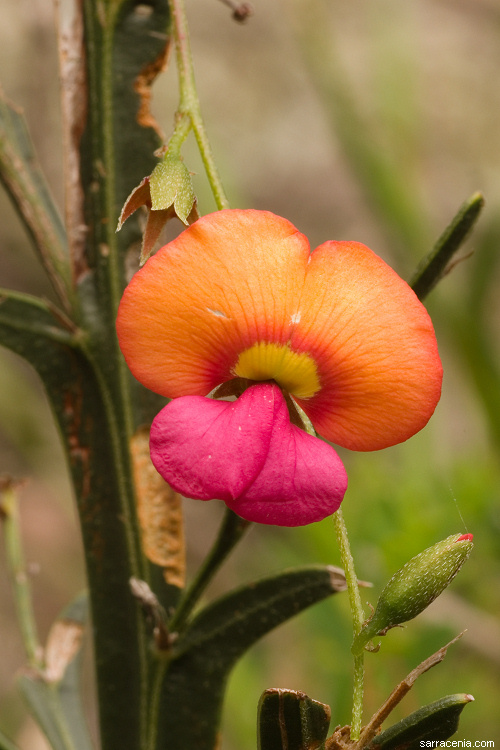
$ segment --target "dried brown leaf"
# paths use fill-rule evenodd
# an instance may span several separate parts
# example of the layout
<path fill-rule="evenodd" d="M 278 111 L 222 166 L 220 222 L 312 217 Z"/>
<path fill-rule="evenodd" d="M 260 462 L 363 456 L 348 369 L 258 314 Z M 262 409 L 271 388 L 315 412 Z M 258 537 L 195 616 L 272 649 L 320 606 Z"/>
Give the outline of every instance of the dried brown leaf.
<path fill-rule="evenodd" d="M 45 650 L 45 667 L 43 675 L 47 683 L 57 683 L 62 679 L 69 664 L 80 650 L 84 631 L 84 627 L 82 623 L 68 619 L 62 619 L 55 622 L 50 631 Z"/>
<path fill-rule="evenodd" d="M 138 516 L 142 534 L 142 544 L 144 553 L 149 560 L 164 569 L 165 579 L 168 583 L 183 588 L 185 580 L 185 547 L 181 498 L 158 474 L 151 461 L 149 453 L 149 428 L 140 428 L 132 438 L 132 452 L 135 482 L 138 501 Z"/>

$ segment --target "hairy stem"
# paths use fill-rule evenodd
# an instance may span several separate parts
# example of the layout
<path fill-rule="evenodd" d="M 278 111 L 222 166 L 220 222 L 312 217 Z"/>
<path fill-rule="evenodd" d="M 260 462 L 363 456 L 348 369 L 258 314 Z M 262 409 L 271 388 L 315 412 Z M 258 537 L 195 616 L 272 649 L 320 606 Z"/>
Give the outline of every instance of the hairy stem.
<path fill-rule="evenodd" d="M 230 207 L 216 166 L 202 117 L 196 86 L 190 46 L 188 25 L 185 11 L 184 0 L 169 0 L 173 21 L 173 33 L 175 44 L 179 82 L 180 100 L 177 114 L 178 119 L 187 114 L 194 132 L 200 153 L 218 210 Z"/>
<path fill-rule="evenodd" d="M 336 534 L 346 578 L 353 625 L 353 634 L 355 638 L 361 629 L 365 617 L 359 592 L 358 581 L 354 567 L 354 563 L 349 543 L 347 531 L 341 510 L 339 509 L 333 516 Z M 359 739 L 362 721 L 364 681 L 364 650 L 354 657 L 353 700 L 351 730 L 351 740 Z"/>

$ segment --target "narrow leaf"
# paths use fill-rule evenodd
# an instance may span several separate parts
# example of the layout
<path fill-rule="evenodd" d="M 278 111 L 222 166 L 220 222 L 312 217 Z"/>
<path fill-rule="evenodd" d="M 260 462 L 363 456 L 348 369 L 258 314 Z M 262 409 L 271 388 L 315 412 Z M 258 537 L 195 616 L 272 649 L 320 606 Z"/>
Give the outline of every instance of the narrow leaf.
<path fill-rule="evenodd" d="M 54 750 L 92 750 L 92 744 L 84 714 L 81 693 L 81 650 L 83 629 L 87 614 L 87 595 L 81 595 L 74 600 L 53 625 L 49 634 L 45 654 L 45 670 L 37 672 L 29 670 L 19 678 L 19 686 L 34 715 Z"/>
<path fill-rule="evenodd" d="M 52 750 L 72 750 L 69 740 L 65 735 L 65 728 L 60 722 L 59 710 L 57 698 L 54 688 L 46 683 L 41 676 L 34 674 L 22 674 L 18 681 L 19 687 L 34 717 L 47 738 Z"/>
<path fill-rule="evenodd" d="M 92 742 L 90 737 L 82 699 L 82 664 L 83 652 L 82 645 L 83 631 L 88 615 L 88 597 L 85 592 L 79 596 L 67 607 L 58 623 L 69 635 L 69 647 L 65 652 L 65 658 L 67 662 L 63 670 L 62 677 L 56 685 L 56 690 L 62 715 L 68 728 L 75 750 L 91 750 Z"/>
<path fill-rule="evenodd" d="M 275 576 L 262 579 L 252 584 L 239 588 L 205 608 L 193 621 L 176 645 L 173 656 L 178 656 L 194 649 L 205 650 L 210 642 L 211 657 L 220 665 L 222 660 L 230 665 L 255 642 L 261 637 L 302 610 L 336 592 L 345 590 L 346 586 L 342 571 L 332 567 L 310 567 L 285 572 Z M 213 648 L 221 650 L 215 654 Z"/>
<path fill-rule="evenodd" d="M 159 724 L 156 748 L 195 747 L 199 750 L 213 750 L 220 718 L 225 685 L 230 671 L 240 657 L 262 636 L 311 605 L 346 588 L 343 572 L 333 567 L 312 567 L 287 572 L 257 582 L 234 591 L 202 610 L 174 645 L 172 652 L 172 660 L 165 671 L 159 708 Z"/>
<path fill-rule="evenodd" d="M 43 341 L 47 340 L 72 347 L 77 346 L 77 337 L 75 328 L 62 312 L 49 302 L 27 294 L 4 289 L 0 289 L 0 344 L 12 349 L 30 361 L 36 356 L 42 356 Z M 35 348 L 35 340 L 39 342 Z"/>
<path fill-rule="evenodd" d="M 66 310 L 70 310 L 70 300 L 73 294 L 70 268 L 64 227 L 35 154 L 23 114 L 8 102 L 0 90 L 0 178 L 33 241 L 41 261 Z"/>
<path fill-rule="evenodd" d="M 443 661 L 447 653 L 448 648 L 456 642 L 463 636 L 461 632 L 458 636 L 422 662 L 405 677 L 394 689 L 388 698 L 376 713 L 372 716 L 370 720 L 364 728 L 354 750 L 364 750 L 374 738 L 382 724 L 402 699 L 411 689 L 416 680 L 427 671 Z"/>
<path fill-rule="evenodd" d="M 258 750 L 315 750 L 323 744 L 327 736 L 331 715 L 330 707 L 322 703 L 313 700 L 301 692 L 277 689 L 269 689 L 264 692 L 259 702 L 258 717 Z"/>
<path fill-rule="evenodd" d="M 458 729 L 460 715 L 465 705 L 474 700 L 470 694 L 455 694 L 443 698 L 416 711 L 375 737 L 368 746 L 369 750 L 417 750 L 425 745 L 421 744 L 426 740 L 439 741 L 451 738 Z"/>
<path fill-rule="evenodd" d="M 423 259 L 410 282 L 411 286 L 419 298 L 423 299 L 433 288 L 447 271 L 450 262 L 455 253 L 459 250 L 477 220 L 484 205 L 484 197 L 479 193 L 475 193 L 463 204 L 450 224 L 439 238 L 431 252 Z"/>

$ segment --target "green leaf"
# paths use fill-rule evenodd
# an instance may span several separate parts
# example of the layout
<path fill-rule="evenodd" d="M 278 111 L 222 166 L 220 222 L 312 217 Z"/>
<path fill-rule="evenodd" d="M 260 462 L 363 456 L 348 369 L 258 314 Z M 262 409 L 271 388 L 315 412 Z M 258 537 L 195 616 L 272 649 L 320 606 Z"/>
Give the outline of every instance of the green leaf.
<path fill-rule="evenodd" d="M 454 735 L 458 728 L 460 714 L 465 706 L 475 698 L 468 694 L 454 694 L 443 698 L 416 711 L 375 737 L 367 747 L 371 750 L 419 750 L 425 740 L 439 741 L 448 739 Z"/>
<path fill-rule="evenodd" d="M 259 702 L 258 715 L 258 750 L 315 750 L 323 744 L 327 736 L 331 715 L 330 707 L 322 703 L 313 700 L 301 692 L 277 689 L 269 689 L 264 692 Z"/>
<path fill-rule="evenodd" d="M 61 710 L 73 741 L 73 745 L 76 750 L 90 750 L 92 743 L 89 732 L 83 704 L 81 687 L 83 650 L 80 646 L 73 657 L 69 661 L 60 681 L 55 685 Z M 88 618 L 88 595 L 84 592 L 70 604 L 62 614 L 62 625 L 68 627 L 80 626 L 83 630 Z"/>
<path fill-rule="evenodd" d="M 19 678 L 19 686 L 35 717 L 46 736 L 53 750 L 92 750 L 92 745 L 83 709 L 81 691 L 81 650 L 83 630 L 87 612 L 87 595 L 81 595 L 69 605 L 51 629 L 45 653 L 46 663 L 43 672 L 28 671 Z"/>
<path fill-rule="evenodd" d="M 60 711 L 55 690 L 36 675 L 31 676 L 21 675 L 18 681 L 19 687 L 30 708 L 32 714 L 40 726 L 53 750 L 72 750 L 70 738 L 66 736 L 65 727 L 61 723 Z"/>
<path fill-rule="evenodd" d="M 439 238 L 431 252 L 422 260 L 409 284 L 420 299 L 424 298 L 434 287 L 445 274 L 454 255 L 460 248 L 477 220 L 484 206 L 484 197 L 479 193 L 475 193 L 462 205 L 450 224 Z"/>
<path fill-rule="evenodd" d="M 276 576 L 268 577 L 237 589 L 203 609 L 195 618 L 176 644 L 173 656 L 177 658 L 194 650 L 206 650 L 210 642 L 210 653 L 206 656 L 214 662 L 215 669 L 223 663 L 231 665 L 257 640 L 275 627 L 304 609 L 332 594 L 346 589 L 345 578 L 338 568 L 316 566 L 284 572 Z"/>
<path fill-rule="evenodd" d="M 339 591 L 345 590 L 346 586 L 342 571 L 329 567 L 312 567 L 285 572 L 279 575 L 263 579 L 234 591 L 203 609 L 194 619 L 173 647 L 171 661 L 165 671 L 158 707 L 159 732 L 156 747 L 172 750 L 195 747 L 199 750 L 213 750 L 216 744 L 216 735 L 221 713 L 225 686 L 229 673 L 237 661 L 256 641 L 276 627 L 308 607 Z M 151 724 L 158 720 L 153 715 Z"/>
<path fill-rule="evenodd" d="M 50 341 L 56 344 L 62 344 L 72 348 L 78 346 L 78 338 L 76 329 L 63 313 L 49 302 L 27 294 L 4 289 L 0 289 L 0 345 L 6 346 L 30 361 L 35 357 L 42 356 L 41 351 L 44 347 L 44 341 Z"/>
<path fill-rule="evenodd" d="M 23 115 L 3 97 L 0 90 L 0 178 L 32 239 L 41 261 L 66 310 L 70 310 L 70 301 L 73 295 L 70 266 L 64 227 L 36 157 L 26 123 Z"/>

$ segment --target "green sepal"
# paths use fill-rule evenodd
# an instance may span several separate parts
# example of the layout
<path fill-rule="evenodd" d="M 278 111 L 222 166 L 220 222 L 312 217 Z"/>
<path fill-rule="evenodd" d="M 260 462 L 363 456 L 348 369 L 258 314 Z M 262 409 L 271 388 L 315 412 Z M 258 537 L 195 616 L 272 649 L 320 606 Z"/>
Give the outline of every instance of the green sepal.
<path fill-rule="evenodd" d="M 83 630 L 87 617 L 88 604 L 86 593 L 76 598 L 64 611 L 53 627 L 55 650 L 46 649 L 47 661 L 44 672 L 28 671 L 20 676 L 18 683 L 21 691 L 39 725 L 46 736 L 53 750 L 92 750 L 93 747 L 84 714 L 81 691 L 81 669 L 82 655 L 81 642 Z"/>
<path fill-rule="evenodd" d="M 367 750 L 421 750 L 424 741 L 441 741 L 451 738 L 458 729 L 460 715 L 465 705 L 475 699 L 470 694 L 454 694 L 443 698 L 419 709 L 391 727 L 381 733 L 367 746 Z"/>
<path fill-rule="evenodd" d="M 173 207 L 176 215 L 186 226 L 196 200 L 191 175 L 180 157 L 167 155 L 162 162 L 158 164 L 150 175 L 149 182 L 152 211 L 165 210 Z"/>
<path fill-rule="evenodd" d="M 276 627 L 308 607 L 345 588 L 345 579 L 340 569 L 328 567 L 312 567 L 289 571 L 276 576 L 263 579 L 234 591 L 203 609 L 173 645 L 170 664 L 165 665 L 158 712 L 159 727 L 156 748 L 195 748 L 199 750 L 214 750 L 225 688 L 230 671 L 238 660 L 256 641 Z"/>
<path fill-rule="evenodd" d="M 298 691 L 275 689 L 268 689 L 263 694 L 259 702 L 258 713 L 258 750 L 318 750 L 326 740 L 330 723 L 331 711 L 329 706 L 309 698 L 306 694 Z"/>

